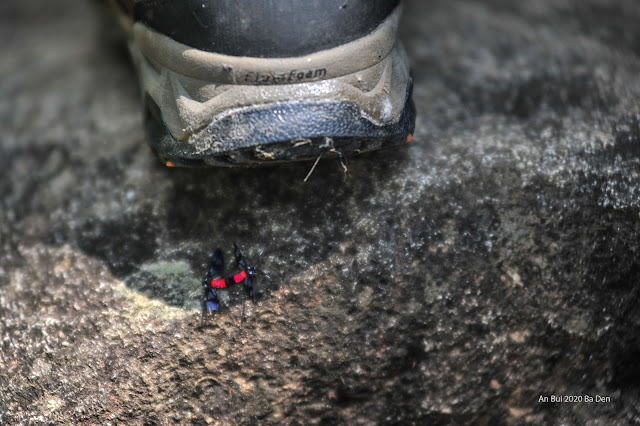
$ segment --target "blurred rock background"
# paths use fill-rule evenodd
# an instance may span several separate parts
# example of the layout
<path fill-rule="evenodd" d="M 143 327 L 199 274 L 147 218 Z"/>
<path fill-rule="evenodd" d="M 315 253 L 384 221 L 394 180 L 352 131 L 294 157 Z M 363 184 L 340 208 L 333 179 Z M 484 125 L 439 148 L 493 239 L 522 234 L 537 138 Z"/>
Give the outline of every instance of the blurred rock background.
<path fill-rule="evenodd" d="M 631 424 L 640 422 L 640 241 L 640 5 L 636 0 L 450 1 L 407 1 L 402 36 L 413 63 L 418 120 L 414 142 L 405 150 L 350 158 L 346 176 L 337 160 L 322 161 L 306 184 L 310 163 L 256 169 L 168 170 L 146 151 L 138 87 L 124 47 L 111 25 L 88 1 L 5 0 L 0 6 L 0 271 L 0 420 L 1 424 L 472 424 Z M 239 288 L 226 293 L 227 309 L 207 327 L 199 328 L 200 281 L 214 247 L 223 247 L 230 265 L 233 241 L 271 277 L 257 281 L 258 297 L 254 306 Z M 600 403 L 541 403 L 540 395 L 597 395 L 611 399 Z"/>

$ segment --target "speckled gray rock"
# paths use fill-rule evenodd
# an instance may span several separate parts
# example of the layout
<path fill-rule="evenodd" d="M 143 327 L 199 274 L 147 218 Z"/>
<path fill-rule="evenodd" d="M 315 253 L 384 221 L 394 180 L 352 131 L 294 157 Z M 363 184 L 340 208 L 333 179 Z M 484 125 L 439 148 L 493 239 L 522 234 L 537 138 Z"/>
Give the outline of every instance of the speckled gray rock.
<path fill-rule="evenodd" d="M 0 424 L 98 423 L 429 424 L 627 424 L 640 422 L 640 310 L 640 25 L 637 1 L 414 1 L 407 4 L 403 34 L 414 68 L 418 124 L 413 144 L 405 150 L 350 158 L 346 176 L 337 160 L 321 162 L 307 183 L 302 182 L 311 164 L 296 164 L 267 169 L 194 171 L 166 169 L 146 152 L 137 87 L 124 51 L 86 2 L 17 0 L 0 4 L 0 124 L 0 337 Z M 238 287 L 227 292 L 227 310 L 204 328 L 199 328 L 199 283 L 213 248 L 222 246 L 229 262 L 234 241 L 272 277 L 257 281 L 258 303 L 251 304 Z M 598 403 L 543 403 L 540 395 L 597 395 L 611 399 Z"/>

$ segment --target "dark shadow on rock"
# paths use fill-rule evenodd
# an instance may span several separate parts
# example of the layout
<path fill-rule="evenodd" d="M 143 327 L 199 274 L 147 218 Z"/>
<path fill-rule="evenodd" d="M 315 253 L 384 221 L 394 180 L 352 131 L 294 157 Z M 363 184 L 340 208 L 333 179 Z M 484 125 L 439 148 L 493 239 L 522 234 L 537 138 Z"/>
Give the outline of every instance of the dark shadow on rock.
<path fill-rule="evenodd" d="M 232 254 L 232 243 L 237 243 L 252 264 L 269 272 L 269 278 L 258 276 L 257 293 L 262 297 L 277 289 L 283 281 L 324 260 L 350 238 L 353 222 L 366 207 L 359 201 L 375 196 L 380 183 L 394 178 L 394 174 L 401 171 L 407 153 L 386 151 L 351 159 L 346 174 L 337 159 L 328 159 L 320 162 L 307 182 L 303 181 L 313 163 L 293 163 L 268 167 L 237 169 L 194 169 L 166 170 L 173 189 L 166 206 L 166 239 L 162 244 L 174 247 L 191 245 L 187 257 L 193 270 L 205 274 L 210 254 L 218 247 L 224 251 L 228 273 L 237 271 Z M 243 297 L 232 297 L 231 304 L 240 302 Z M 163 294 L 160 287 L 157 294 Z"/>
<path fill-rule="evenodd" d="M 137 270 L 138 266 L 152 258 L 158 245 L 156 238 L 160 225 L 154 221 L 150 213 L 144 213 L 137 215 L 125 215 L 117 219 L 104 222 L 94 219 L 87 221 L 78 234 L 79 240 L 76 242 L 81 250 L 90 255 L 104 260 L 116 277 L 123 277 Z"/>

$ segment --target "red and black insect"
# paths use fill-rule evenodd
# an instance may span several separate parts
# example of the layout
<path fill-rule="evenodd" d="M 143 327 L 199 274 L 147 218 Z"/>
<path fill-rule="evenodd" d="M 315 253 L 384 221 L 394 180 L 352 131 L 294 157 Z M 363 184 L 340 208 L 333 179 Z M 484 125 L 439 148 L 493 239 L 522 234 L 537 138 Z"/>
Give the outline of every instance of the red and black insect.
<path fill-rule="evenodd" d="M 240 272 L 232 276 L 225 276 L 224 257 L 220 248 L 216 249 L 211 259 L 208 272 L 202 283 L 204 290 L 202 308 L 203 314 L 211 314 L 219 310 L 220 305 L 220 301 L 218 297 L 217 290 L 227 288 L 235 284 L 243 283 L 245 291 L 255 302 L 255 294 L 253 284 L 253 276 L 258 272 L 264 274 L 264 272 L 250 265 L 236 244 L 234 242 L 234 252 L 237 268 Z"/>

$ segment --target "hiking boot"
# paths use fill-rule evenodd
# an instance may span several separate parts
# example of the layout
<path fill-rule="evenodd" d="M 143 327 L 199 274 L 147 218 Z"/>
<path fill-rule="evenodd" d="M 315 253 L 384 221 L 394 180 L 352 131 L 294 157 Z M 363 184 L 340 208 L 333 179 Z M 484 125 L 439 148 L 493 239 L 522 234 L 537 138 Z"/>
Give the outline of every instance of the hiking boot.
<path fill-rule="evenodd" d="M 411 100 L 412 82 L 407 55 L 396 36 L 402 7 L 398 0 L 180 0 L 111 0 L 129 37 L 129 48 L 139 75 L 145 106 L 145 121 L 150 147 L 166 165 L 187 167 L 249 165 L 315 159 L 324 153 L 341 156 L 401 145 L 411 141 L 416 112 Z"/>

